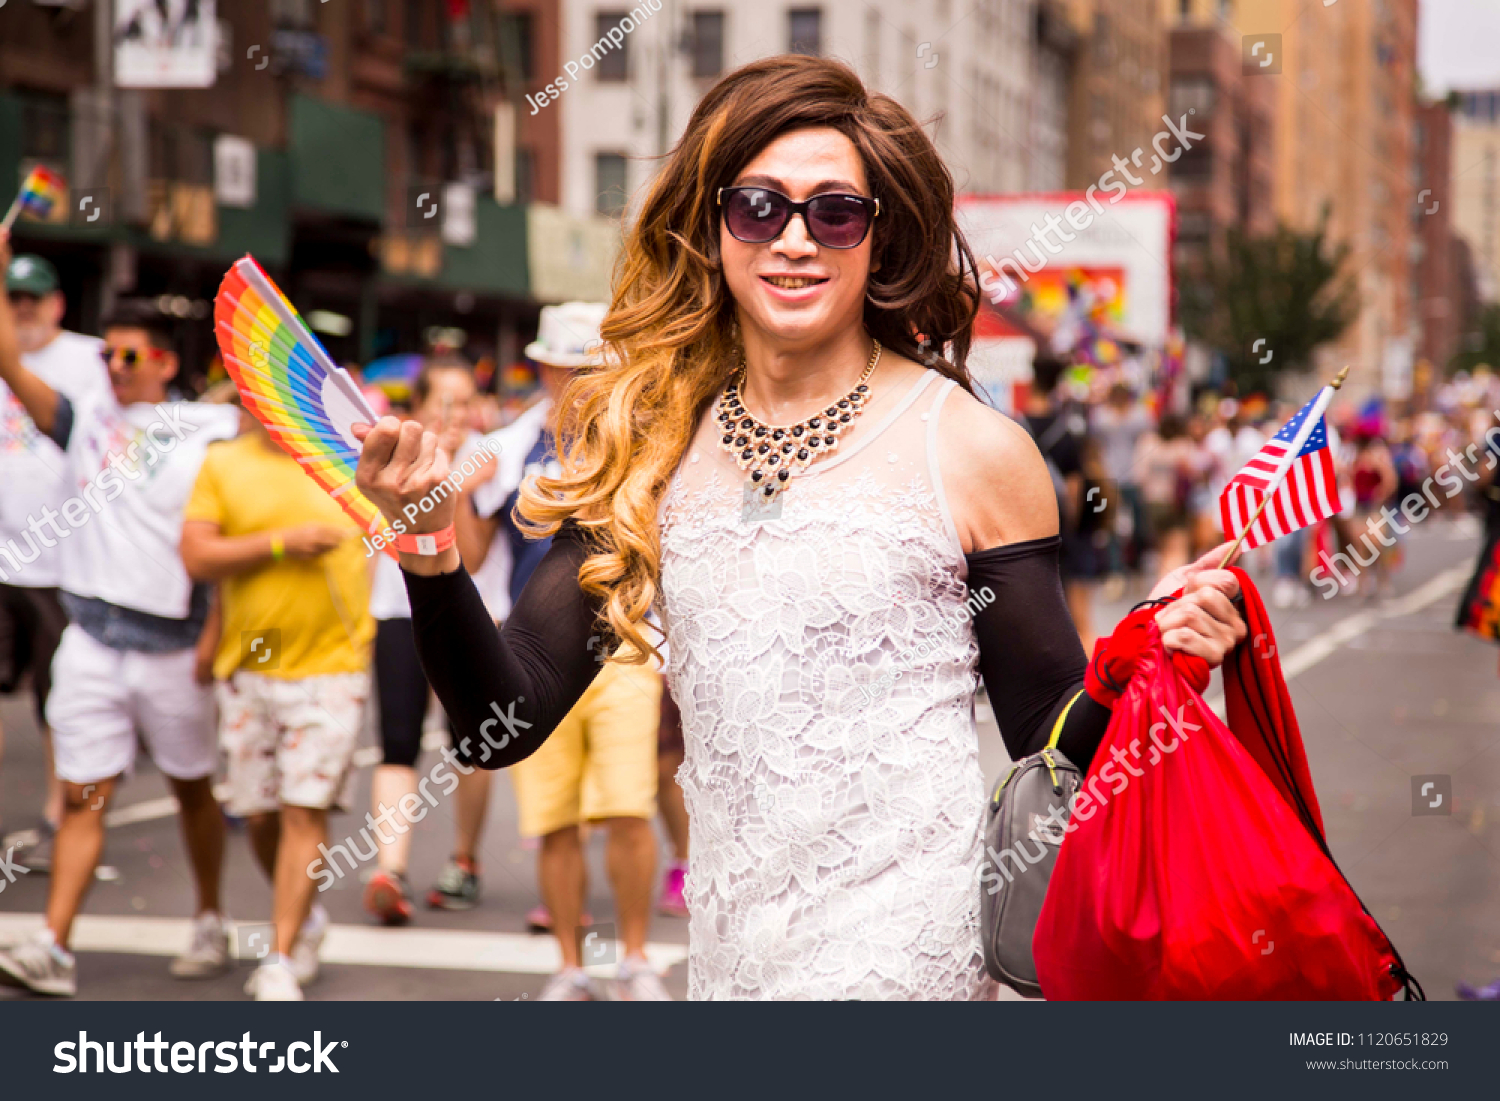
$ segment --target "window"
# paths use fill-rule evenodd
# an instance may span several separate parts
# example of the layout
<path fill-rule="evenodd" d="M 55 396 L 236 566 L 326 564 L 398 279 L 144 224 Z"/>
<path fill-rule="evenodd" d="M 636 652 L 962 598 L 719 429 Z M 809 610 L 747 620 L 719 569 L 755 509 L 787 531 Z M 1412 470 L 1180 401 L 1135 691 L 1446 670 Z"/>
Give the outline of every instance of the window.
<path fill-rule="evenodd" d="M 529 146 L 518 146 L 515 150 L 515 195 L 514 202 L 519 205 L 529 204 L 535 201 L 536 185 L 535 177 L 536 163 L 534 150 Z"/>
<path fill-rule="evenodd" d="M 407 137 L 407 175 L 414 179 L 424 177 L 425 155 L 425 128 L 420 121 L 414 119 L 408 124 Z"/>
<path fill-rule="evenodd" d="M 34 93 L 22 99 L 21 118 L 21 153 L 23 158 L 66 164 L 69 158 L 70 140 L 70 117 L 67 97 L 61 95 Z"/>
<path fill-rule="evenodd" d="M 270 9 L 273 23 L 279 27 L 302 29 L 312 28 L 314 21 L 312 0 L 271 0 Z"/>
<path fill-rule="evenodd" d="M 507 67 L 514 69 L 523 85 L 528 85 L 536 78 L 534 50 L 534 31 L 533 14 L 529 12 L 508 12 L 501 15 L 501 43 L 502 57 Z"/>
<path fill-rule="evenodd" d="M 1212 229 L 1212 222 L 1209 214 L 1204 212 L 1182 212 L 1178 218 L 1177 238 L 1180 243 L 1191 244 L 1206 243 L 1210 237 Z"/>
<path fill-rule="evenodd" d="M 207 131 L 173 122 L 154 116 L 148 120 L 147 143 L 148 174 L 151 179 L 168 180 L 203 187 L 213 185 L 213 152 L 211 136 Z"/>
<path fill-rule="evenodd" d="M 409 47 L 421 49 L 425 44 L 425 21 L 423 17 L 423 0 L 404 0 L 405 12 L 405 42 Z"/>
<path fill-rule="evenodd" d="M 1172 81 L 1170 99 L 1170 114 L 1175 118 L 1193 112 L 1198 116 L 1199 121 L 1203 121 L 1212 114 L 1215 103 L 1215 87 L 1211 78 L 1199 76 L 1181 76 Z"/>
<path fill-rule="evenodd" d="M 1206 180 L 1212 176 L 1214 164 L 1212 152 L 1206 145 L 1200 143 L 1181 151 L 1180 157 L 1169 166 L 1172 179 L 1189 180 Z"/>
<path fill-rule="evenodd" d="M 723 69 L 724 41 L 724 15 L 722 11 L 700 11 L 692 13 L 691 46 L 691 75 L 696 78 L 713 77 L 719 75 Z"/>
<path fill-rule="evenodd" d="M 602 56 L 597 55 L 595 70 L 599 81 L 622 82 L 628 79 L 628 34 L 617 47 L 605 37 L 627 17 L 628 12 L 596 12 L 595 21 L 595 46 L 599 46 L 599 40 L 604 39 Z"/>
<path fill-rule="evenodd" d="M 627 200 L 626 181 L 627 164 L 625 155 L 614 153 L 596 153 L 595 158 L 595 209 L 599 214 L 611 217 L 617 216 L 625 210 Z"/>
<path fill-rule="evenodd" d="M 364 0 L 365 27 L 369 33 L 378 35 L 385 34 L 388 29 L 388 0 Z"/>
<path fill-rule="evenodd" d="M 793 9 L 788 12 L 788 52 L 817 56 L 821 55 L 821 9 Z"/>

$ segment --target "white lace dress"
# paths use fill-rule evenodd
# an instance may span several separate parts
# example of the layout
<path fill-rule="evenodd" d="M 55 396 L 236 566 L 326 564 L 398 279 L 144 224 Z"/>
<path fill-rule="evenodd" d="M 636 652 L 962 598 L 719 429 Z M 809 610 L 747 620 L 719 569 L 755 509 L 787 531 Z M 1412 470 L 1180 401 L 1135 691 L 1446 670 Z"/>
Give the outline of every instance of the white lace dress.
<path fill-rule="evenodd" d="M 943 496 L 935 458 L 940 407 L 954 384 L 927 370 L 904 395 L 877 396 L 836 456 L 792 481 L 774 518 L 746 518 L 745 477 L 721 448 L 710 408 L 662 504 L 662 612 L 669 643 L 668 681 L 681 713 L 687 754 L 678 775 L 691 821 L 689 997 L 693 998 L 988 999 L 996 994 L 980 960 L 977 877 L 984 787 L 973 717 L 978 652 L 966 604 L 966 563 Z"/>

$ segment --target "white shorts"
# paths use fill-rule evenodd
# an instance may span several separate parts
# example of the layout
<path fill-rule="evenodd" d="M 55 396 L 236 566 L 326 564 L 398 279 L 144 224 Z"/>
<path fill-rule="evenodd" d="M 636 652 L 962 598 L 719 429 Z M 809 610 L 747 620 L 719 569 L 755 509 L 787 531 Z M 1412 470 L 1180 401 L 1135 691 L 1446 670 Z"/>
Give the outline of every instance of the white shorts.
<path fill-rule="evenodd" d="M 191 648 L 164 653 L 115 650 L 94 640 L 79 626 L 70 624 L 64 632 L 52 663 L 53 689 L 45 711 L 52 734 L 56 773 L 61 780 L 79 784 L 95 783 L 130 771 L 135 759 L 137 732 L 159 770 L 170 778 L 189 781 L 211 775 L 218 765 L 211 689 L 194 682 L 195 651 Z"/>
<path fill-rule="evenodd" d="M 359 738 L 371 682 L 368 672 L 316 675 L 298 679 L 278 678 L 237 670 L 228 681 L 218 684 L 221 724 L 221 741 L 228 758 L 229 811 L 236 816 L 273 812 L 283 805 L 320 809 L 348 808 L 353 775 L 352 760 Z"/>

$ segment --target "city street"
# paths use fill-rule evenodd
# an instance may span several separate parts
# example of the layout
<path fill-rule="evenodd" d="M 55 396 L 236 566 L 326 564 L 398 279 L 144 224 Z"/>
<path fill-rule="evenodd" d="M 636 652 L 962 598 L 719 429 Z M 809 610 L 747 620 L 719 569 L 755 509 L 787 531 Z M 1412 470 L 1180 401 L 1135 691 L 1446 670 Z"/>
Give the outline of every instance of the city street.
<path fill-rule="evenodd" d="M 1393 601 L 1367 603 L 1344 597 L 1274 614 L 1280 656 L 1288 675 L 1333 850 L 1347 876 L 1433 999 L 1452 998 L 1458 980 L 1481 984 L 1500 974 L 1500 802 L 1500 685 L 1495 648 L 1451 630 L 1452 611 L 1479 544 L 1476 523 L 1435 518 L 1412 532 Z M 518 840 L 511 785 L 498 777 L 484 847 L 483 896 L 476 910 L 460 914 L 420 910 L 408 929 L 378 930 L 363 915 L 356 876 L 344 876 L 321 896 L 335 923 L 325 945 L 323 976 L 306 991 L 310 999 L 521 999 L 535 996 L 558 960 L 550 939 L 527 934 L 523 914 L 537 902 L 532 851 Z M 242 961 L 231 975 L 195 983 L 173 981 L 166 962 L 185 943 L 193 896 L 172 809 L 159 773 L 145 763 L 117 797 L 103 863 L 114 870 L 94 886 L 74 935 L 79 954 L 79 997 L 97 999 L 238 999 L 254 953 L 252 935 L 269 912 L 269 888 L 253 864 L 243 828 L 230 831 L 224 878 L 227 910 L 239 923 Z M 41 760 L 28 698 L 5 700 L 6 753 L 0 781 L 4 831 L 31 827 L 41 811 Z M 31 873 L 6 886 L 0 898 L 0 944 L 9 944 L 40 924 L 48 880 Z M 452 802 L 444 800 L 415 830 L 411 884 L 423 895 L 441 868 L 451 834 Z M 685 996 L 687 921 L 654 917 L 651 953 L 675 998 Z M 591 910 L 605 944 L 613 911 L 602 864 L 603 838 L 591 842 Z M 364 819 L 373 748 L 361 754 L 356 814 L 336 816 L 331 832 L 340 839 Z M 993 780 L 1007 761 L 994 723 L 983 721 L 981 745 L 986 776 Z M 1100 608 L 1101 631 L 1127 610 L 1124 602 Z"/>

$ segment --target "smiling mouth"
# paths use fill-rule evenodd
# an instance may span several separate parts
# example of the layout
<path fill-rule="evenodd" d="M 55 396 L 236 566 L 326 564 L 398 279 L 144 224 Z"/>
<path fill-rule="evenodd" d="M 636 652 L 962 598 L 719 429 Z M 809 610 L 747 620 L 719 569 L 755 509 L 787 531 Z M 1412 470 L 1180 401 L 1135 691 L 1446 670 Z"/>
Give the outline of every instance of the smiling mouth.
<path fill-rule="evenodd" d="M 821 277 L 793 276 L 763 276 L 759 277 L 773 285 L 783 289 L 800 289 L 821 284 L 827 282 L 827 278 Z"/>

